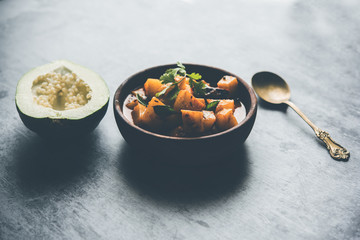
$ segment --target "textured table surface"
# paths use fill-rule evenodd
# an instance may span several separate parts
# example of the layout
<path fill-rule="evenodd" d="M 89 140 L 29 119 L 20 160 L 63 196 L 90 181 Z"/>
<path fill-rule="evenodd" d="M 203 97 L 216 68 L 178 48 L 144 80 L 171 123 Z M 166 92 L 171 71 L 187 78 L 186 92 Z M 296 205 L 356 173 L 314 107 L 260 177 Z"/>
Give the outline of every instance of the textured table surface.
<path fill-rule="evenodd" d="M 356 1 L 279 1 L 217 1 L 195 0 L 171 1 L 160 0 L 114 1 L 35 1 L 1 0 L 0 8 L 0 239 L 360 239 L 360 146 L 359 142 L 360 128 L 360 3 Z M 138 155 L 126 144 L 115 124 L 111 103 L 105 117 L 96 130 L 87 138 L 70 146 L 44 141 L 24 126 L 17 114 L 14 103 L 16 84 L 20 77 L 30 69 L 57 59 L 67 59 L 88 67 L 100 74 L 108 83 L 112 97 L 118 85 L 128 76 L 147 67 L 179 61 L 210 65 L 222 68 L 241 76 L 249 83 L 253 74 L 263 70 L 276 72 L 289 82 L 292 92 L 292 100 L 321 128 L 329 132 L 334 139 L 349 149 L 352 155 L 349 162 L 338 162 L 331 159 L 327 151 L 308 126 L 291 109 L 271 107 L 260 102 L 255 126 L 249 137 L 227 164 L 189 169 L 165 166 L 139 161 Z"/>

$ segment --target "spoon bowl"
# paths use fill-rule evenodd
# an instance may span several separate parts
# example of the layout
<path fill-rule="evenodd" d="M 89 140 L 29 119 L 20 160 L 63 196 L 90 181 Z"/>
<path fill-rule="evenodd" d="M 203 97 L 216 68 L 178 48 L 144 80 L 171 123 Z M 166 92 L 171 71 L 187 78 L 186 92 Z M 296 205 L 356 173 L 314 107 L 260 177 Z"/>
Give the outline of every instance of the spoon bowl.
<path fill-rule="evenodd" d="M 259 72 L 254 75 L 252 79 L 252 84 L 255 91 L 259 97 L 267 102 L 275 104 L 281 104 L 290 99 L 290 89 L 287 83 L 279 76 L 273 73 L 269 72 Z"/>

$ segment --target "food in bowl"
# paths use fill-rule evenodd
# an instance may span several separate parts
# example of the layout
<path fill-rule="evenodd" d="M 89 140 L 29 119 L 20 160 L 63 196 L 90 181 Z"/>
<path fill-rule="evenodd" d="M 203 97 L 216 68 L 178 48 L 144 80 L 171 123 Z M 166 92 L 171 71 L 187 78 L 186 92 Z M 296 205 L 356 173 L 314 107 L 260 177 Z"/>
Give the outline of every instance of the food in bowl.
<path fill-rule="evenodd" d="M 139 71 L 130 76 L 121 83 L 114 94 L 113 103 L 114 116 L 119 130 L 125 141 L 138 153 L 143 153 L 142 157 L 145 161 L 158 160 L 167 164 L 194 165 L 198 165 L 207 164 L 215 162 L 226 162 L 229 156 L 241 146 L 250 134 L 255 122 L 257 110 L 257 98 L 252 88 L 239 76 L 231 72 L 215 67 L 197 64 L 189 63 L 185 64 L 187 72 L 192 73 L 192 72 L 201 73 L 202 77 L 212 86 L 217 86 L 217 82 L 224 76 L 234 76 L 238 81 L 237 92 L 232 99 L 240 98 L 244 111 L 246 108 L 246 115 L 244 119 L 235 126 L 217 133 L 207 135 L 188 137 L 179 137 L 162 134 L 153 130 L 148 130 L 143 127 L 138 127 L 132 120 L 131 111 L 126 105 L 130 93 L 142 87 L 149 77 L 158 78 L 164 74 L 167 69 L 177 68 L 176 64 L 171 64 L 156 66 Z M 220 93 L 216 90 L 215 94 Z"/>
<path fill-rule="evenodd" d="M 125 117 L 136 125 L 153 132 L 175 137 L 188 137 L 209 135 L 229 129 L 237 125 L 246 117 L 246 110 L 239 98 L 238 91 L 238 81 L 235 76 L 225 75 L 217 81 L 217 86 L 212 86 L 204 79 L 202 79 L 201 73 L 188 73 L 184 65 L 178 62 L 177 67 L 167 69 L 158 79 L 153 76 L 149 76 L 143 85 L 130 92 L 124 102 L 123 109 Z"/>

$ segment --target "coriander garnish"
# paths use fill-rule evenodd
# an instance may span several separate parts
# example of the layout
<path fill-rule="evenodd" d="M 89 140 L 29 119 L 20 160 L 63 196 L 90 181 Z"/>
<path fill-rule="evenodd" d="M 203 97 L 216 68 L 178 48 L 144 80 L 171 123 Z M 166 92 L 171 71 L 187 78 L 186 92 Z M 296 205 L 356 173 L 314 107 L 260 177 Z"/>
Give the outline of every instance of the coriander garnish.
<path fill-rule="evenodd" d="M 202 77 L 199 73 L 195 73 L 187 74 L 185 67 L 182 63 L 178 62 L 177 63 L 177 67 L 175 68 L 167 69 L 164 74 L 160 77 L 161 82 L 164 84 L 171 83 L 165 88 L 161 91 L 155 94 L 156 97 L 159 97 L 163 95 L 172 87 L 175 87 L 167 93 L 167 97 L 170 101 L 175 100 L 180 90 L 178 86 L 179 82 L 180 83 L 187 77 L 189 78 L 190 87 L 193 89 L 195 97 L 196 96 L 204 96 L 206 92 L 205 91 L 206 86 L 204 82 L 200 81 L 196 81 L 201 79 Z M 182 76 L 182 79 L 179 81 L 174 80 L 178 76 Z"/>

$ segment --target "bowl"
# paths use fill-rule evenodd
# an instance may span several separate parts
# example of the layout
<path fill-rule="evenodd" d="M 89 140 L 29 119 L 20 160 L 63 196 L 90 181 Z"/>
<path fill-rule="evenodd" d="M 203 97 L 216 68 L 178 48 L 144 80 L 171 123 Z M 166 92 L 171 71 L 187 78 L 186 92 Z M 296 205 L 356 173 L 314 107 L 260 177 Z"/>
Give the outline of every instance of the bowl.
<path fill-rule="evenodd" d="M 239 98 L 246 109 L 246 116 L 237 126 L 221 132 L 209 135 L 197 137 L 174 137 L 160 134 L 146 130 L 134 124 L 125 117 L 123 110 L 124 101 L 130 92 L 135 89 L 142 86 L 148 78 L 159 78 L 167 69 L 176 67 L 175 64 L 164 65 L 152 67 L 139 72 L 131 76 L 120 85 L 115 93 L 113 106 L 116 122 L 119 129 L 126 142 L 134 148 L 136 152 L 142 153 L 146 158 L 160 160 L 169 163 L 191 165 L 206 164 L 218 161 L 226 161 L 226 157 L 240 147 L 248 137 L 253 127 L 255 121 L 257 110 L 257 99 L 253 89 L 242 79 L 237 75 L 221 69 L 209 66 L 185 63 L 186 70 L 190 73 L 193 72 L 200 73 L 207 82 L 212 86 L 216 86 L 217 81 L 221 79 L 224 75 L 231 75 L 238 79 Z"/>

